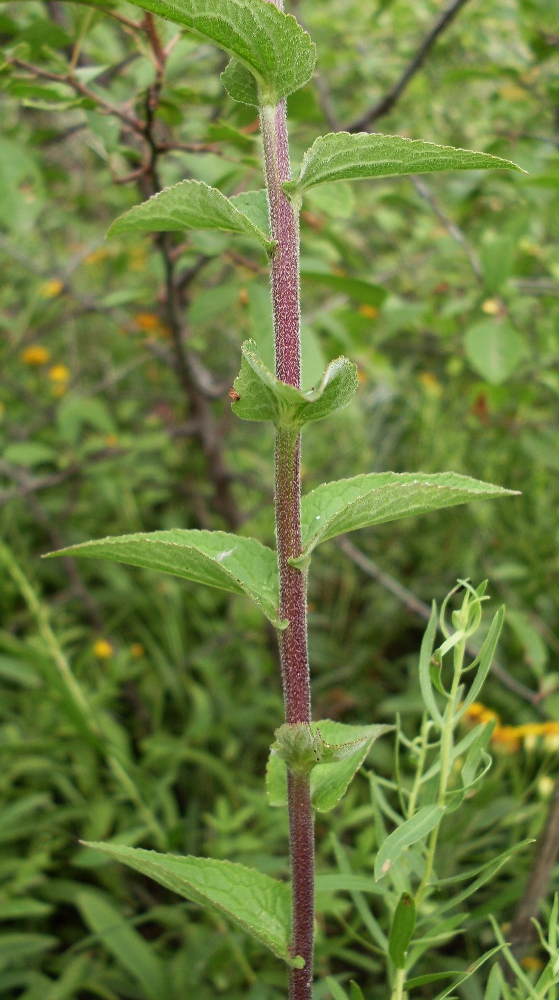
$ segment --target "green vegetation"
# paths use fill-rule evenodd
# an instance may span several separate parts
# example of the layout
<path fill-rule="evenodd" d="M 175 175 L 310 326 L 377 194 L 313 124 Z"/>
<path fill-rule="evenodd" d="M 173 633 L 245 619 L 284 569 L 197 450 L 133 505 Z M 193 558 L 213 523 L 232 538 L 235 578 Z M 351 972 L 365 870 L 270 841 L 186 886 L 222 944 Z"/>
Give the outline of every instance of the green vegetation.
<path fill-rule="evenodd" d="M 223 1 L 217 27 L 199 2 L 88 5 L 31 2 L 2 4 L 0 22 L 4 44 L 0 206 L 2 360 L 0 681 L 2 688 L 0 811 L 0 997 L 28 1000 L 277 999 L 286 995 L 285 964 L 301 968 L 290 945 L 285 763 L 310 784 L 317 813 L 315 1000 L 555 999 L 558 974 L 553 866 L 559 795 L 553 793 L 559 726 L 555 577 L 559 298 L 556 124 L 559 12 L 553 2 L 436 5 L 389 0 L 369 9 L 350 0 L 302 1 L 292 9 L 318 45 L 318 74 L 308 36 L 276 8 Z M 272 433 L 270 419 L 288 436 L 303 424 L 303 546 L 295 572 L 311 561 L 309 618 L 314 717 L 328 722 L 284 727 L 275 634 L 286 635 L 279 607 L 273 520 Z M 275 249 L 266 214 L 256 109 L 286 95 L 295 180 L 285 188 L 302 203 L 303 391 L 273 375 L 273 341 L 266 254 Z M 463 588 L 442 604 L 440 647 L 431 599 L 441 602 L 457 578 L 490 583 Z M 416 56 L 435 24 L 440 30 L 421 67 Z M 503 620 L 501 602 L 508 606 L 493 673 L 488 673 Z M 495 484 L 523 495 L 493 501 Z M 38 560 L 52 549 L 67 549 L 60 560 Z M 545 928 L 530 942 L 530 915 Z M 150 851 L 191 857 L 155 861 Z M 391 90 L 408 66 L 409 85 Z"/>

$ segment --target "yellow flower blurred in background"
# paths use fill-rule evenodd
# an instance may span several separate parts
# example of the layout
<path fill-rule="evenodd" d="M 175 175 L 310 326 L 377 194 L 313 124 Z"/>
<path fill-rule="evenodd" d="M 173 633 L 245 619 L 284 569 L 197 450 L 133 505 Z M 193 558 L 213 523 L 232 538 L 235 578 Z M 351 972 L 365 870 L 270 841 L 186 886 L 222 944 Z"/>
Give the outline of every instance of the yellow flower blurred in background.
<path fill-rule="evenodd" d="M 104 639 L 98 639 L 93 646 L 93 652 L 96 657 L 100 659 L 108 659 L 112 657 L 114 650 L 110 642 Z"/>
<path fill-rule="evenodd" d="M 64 364 L 56 364 L 49 369 L 48 373 L 48 377 L 51 382 L 53 395 L 60 396 L 66 392 L 70 378 L 71 372 Z"/>
<path fill-rule="evenodd" d="M 39 295 L 43 298 L 53 298 L 60 294 L 63 288 L 63 282 L 59 279 L 54 279 L 45 282 L 39 286 Z"/>
<path fill-rule="evenodd" d="M 31 344 L 24 349 L 20 354 L 20 358 L 23 363 L 31 367 L 38 367 L 47 363 L 50 359 L 50 353 L 48 349 L 38 344 Z"/>

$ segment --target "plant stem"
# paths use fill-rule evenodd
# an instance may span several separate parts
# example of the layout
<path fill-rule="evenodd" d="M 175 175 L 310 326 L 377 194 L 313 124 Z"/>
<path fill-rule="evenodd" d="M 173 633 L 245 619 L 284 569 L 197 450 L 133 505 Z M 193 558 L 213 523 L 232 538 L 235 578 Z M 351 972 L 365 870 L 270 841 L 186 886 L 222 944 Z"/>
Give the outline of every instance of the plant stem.
<path fill-rule="evenodd" d="M 466 640 L 462 639 L 456 646 L 454 652 L 454 670 L 453 679 L 444 715 L 441 736 L 440 760 L 441 761 L 439 787 L 437 805 L 444 807 L 447 789 L 452 763 L 453 736 L 454 732 L 458 693 L 466 645 Z M 440 821 L 433 830 L 430 836 L 424 875 L 415 897 L 416 905 L 418 908 L 426 890 L 432 873 L 440 825 Z"/>
<path fill-rule="evenodd" d="M 290 565 L 289 560 L 301 554 L 300 477 L 300 433 L 278 426 L 276 436 L 275 499 L 281 617 L 289 623 L 279 634 L 286 723 L 311 723 L 310 681 L 307 648 L 306 591 L 306 573 Z M 264 154 L 264 165 L 270 217 L 271 235 L 276 242 L 271 261 L 271 278 L 275 341 L 276 376 L 283 381 L 301 388 L 301 360 L 299 294 L 299 237 L 298 214 L 282 190 L 282 183 L 291 179 L 285 100 L 275 105 L 261 104 L 260 115 Z M 288 774 L 288 799 L 292 896 L 292 955 L 305 958 L 304 969 L 291 969 L 289 981 L 289 1000 L 311 1000 L 312 982 L 314 907 L 314 835 L 309 778 Z"/>
<path fill-rule="evenodd" d="M 397 969 L 392 993 L 391 1000 L 403 1000 L 405 994 L 404 994 L 405 970 L 403 969 Z"/>

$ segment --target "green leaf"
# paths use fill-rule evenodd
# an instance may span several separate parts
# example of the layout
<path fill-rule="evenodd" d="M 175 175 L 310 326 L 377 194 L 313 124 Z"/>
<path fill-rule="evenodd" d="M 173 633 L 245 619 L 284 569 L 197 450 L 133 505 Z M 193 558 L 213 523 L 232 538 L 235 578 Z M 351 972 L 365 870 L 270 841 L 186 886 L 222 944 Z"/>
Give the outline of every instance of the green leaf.
<path fill-rule="evenodd" d="M 504 382 L 511 376 L 527 353 L 527 347 L 523 338 L 507 321 L 488 319 L 475 324 L 466 331 L 464 344 L 467 359 L 472 368 L 488 382 L 496 385 Z"/>
<path fill-rule="evenodd" d="M 244 192 L 234 196 L 229 199 L 237 210 L 247 216 L 256 227 L 270 239 L 269 232 L 270 226 L 266 188 L 255 191 Z"/>
<path fill-rule="evenodd" d="M 440 821 L 444 813 L 444 809 L 440 806 L 430 805 L 421 809 L 410 819 L 403 823 L 387 837 L 379 849 L 375 862 L 375 877 L 380 880 L 395 863 L 406 848 L 421 840 L 430 833 Z"/>
<path fill-rule="evenodd" d="M 299 175 L 296 179 L 283 185 L 288 194 L 299 194 L 316 185 L 338 180 L 364 179 L 447 170 L 505 168 L 521 171 L 520 167 L 509 161 L 487 154 L 405 138 L 378 134 L 336 132 L 318 138 L 304 155 Z"/>
<path fill-rule="evenodd" d="M 326 983 L 330 991 L 333 1000 L 349 1000 L 346 992 L 340 984 L 332 977 L 326 977 Z"/>
<path fill-rule="evenodd" d="M 357 370 L 355 365 L 344 357 L 333 360 L 326 368 L 317 386 L 305 392 L 281 381 L 266 367 L 260 356 L 255 341 L 249 340 L 242 345 L 242 358 L 241 371 L 234 384 L 234 391 L 239 398 L 233 402 L 232 409 L 242 419 L 260 421 L 272 420 L 276 425 L 297 428 L 307 422 L 321 419 L 350 403 L 357 388 Z"/>
<path fill-rule="evenodd" d="M 189 229 L 220 229 L 256 238 L 267 251 L 273 248 L 274 242 L 221 192 L 201 181 L 185 180 L 156 194 L 143 203 L 132 208 L 113 223 L 108 232 L 109 236 L 132 232 L 142 232 L 181 231 Z"/>
<path fill-rule="evenodd" d="M 442 715 L 437 705 L 432 686 L 431 664 L 434 642 L 437 631 L 438 617 L 436 604 L 433 602 L 429 621 L 422 640 L 419 659 L 419 675 L 420 687 L 423 701 L 432 720 L 442 727 Z"/>
<path fill-rule="evenodd" d="M 275 5 L 264 0 L 133 0 L 134 5 L 188 28 L 201 38 L 211 40 L 237 60 L 255 77 L 262 100 L 274 103 L 303 86 L 311 78 L 316 58 L 315 46 L 293 16 L 282 12 Z"/>
<path fill-rule="evenodd" d="M 350 983 L 350 1000 L 365 1000 L 361 989 L 355 981 L 351 980 Z"/>
<path fill-rule="evenodd" d="M 278 617 L 279 596 L 276 554 L 256 540 L 218 531 L 180 529 L 152 532 L 154 533 L 118 536 L 87 542 L 48 554 L 48 558 L 69 554 L 74 556 L 106 559 L 149 569 L 157 570 L 233 593 L 244 594 L 251 598 L 276 627 L 285 627 Z"/>
<path fill-rule="evenodd" d="M 402 892 L 394 913 L 389 939 L 389 955 L 397 969 L 405 969 L 407 952 L 415 926 L 416 918 L 416 908 L 413 896 L 408 892 Z"/>
<path fill-rule="evenodd" d="M 322 757 L 322 762 L 316 764 L 312 768 L 310 777 L 312 803 L 314 808 L 321 812 L 328 812 L 339 802 L 356 773 L 363 763 L 375 740 L 395 727 L 387 725 L 353 726 L 327 720 L 311 723 L 311 735 L 320 737 L 313 744 Z M 268 761 L 267 774 L 267 791 L 270 806 L 287 806 L 287 767 L 274 744 Z"/>
<path fill-rule="evenodd" d="M 487 499 L 511 495 L 517 493 L 452 472 L 431 474 L 385 472 L 364 474 L 348 479 L 324 484 L 302 498 L 302 536 L 304 551 L 299 560 L 292 560 L 294 565 L 305 562 L 311 551 L 321 542 L 350 531 L 480 499 Z"/>
<path fill-rule="evenodd" d="M 491 970 L 487 983 L 484 1000 L 500 1000 L 501 996 L 501 970 L 499 965 L 495 964 Z"/>
<path fill-rule="evenodd" d="M 224 87 L 231 98 L 236 101 L 250 106 L 259 107 L 260 101 L 257 83 L 255 78 L 249 70 L 241 63 L 237 60 L 233 58 L 221 75 L 221 80 Z"/>
<path fill-rule="evenodd" d="M 76 904 L 86 924 L 101 940 L 107 949 L 128 972 L 137 979 L 149 1000 L 160 1000 L 171 992 L 171 982 L 165 965 L 139 933 L 101 893 L 87 890 L 77 893 Z"/>
<path fill-rule="evenodd" d="M 289 886 L 255 870 L 227 861 L 187 856 L 163 855 L 153 851 L 113 844 L 83 842 L 86 846 L 94 848 L 125 864 L 185 898 L 218 911 L 231 919 L 250 935 L 290 965 L 300 968 L 304 965 L 302 958 L 292 959 L 289 952 L 291 913 L 291 894 Z"/>
<path fill-rule="evenodd" d="M 359 303 L 371 305 L 377 307 L 381 305 L 387 296 L 386 290 L 380 286 L 360 279 L 332 274 L 326 272 L 314 271 L 301 268 L 301 278 L 316 284 L 321 284 L 345 294 Z"/>
<path fill-rule="evenodd" d="M 469 707 L 476 699 L 482 688 L 490 669 L 505 618 L 505 606 L 501 606 L 493 618 L 489 630 L 478 655 L 479 665 L 473 682 L 456 716 L 457 720 L 462 717 Z"/>
<path fill-rule="evenodd" d="M 480 259 L 485 287 L 490 294 L 495 294 L 511 275 L 513 269 L 516 249 L 516 242 L 511 235 L 504 235 L 492 239 L 485 243 L 481 250 Z"/>

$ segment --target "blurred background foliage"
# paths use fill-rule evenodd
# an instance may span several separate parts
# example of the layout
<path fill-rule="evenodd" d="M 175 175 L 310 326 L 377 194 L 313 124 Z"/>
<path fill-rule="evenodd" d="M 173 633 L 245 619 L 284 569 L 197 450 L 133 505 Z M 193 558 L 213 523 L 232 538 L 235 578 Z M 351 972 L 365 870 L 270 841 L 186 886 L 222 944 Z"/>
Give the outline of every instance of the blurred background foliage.
<path fill-rule="evenodd" d="M 240 932 L 78 844 L 79 839 L 101 839 L 244 861 L 278 876 L 286 876 L 286 825 L 282 813 L 267 807 L 262 790 L 267 749 L 283 713 L 273 637 L 249 602 L 165 577 L 102 562 L 38 561 L 46 551 L 104 535 L 178 527 L 235 529 L 273 543 L 271 429 L 234 420 L 227 393 L 238 370 L 241 340 L 252 335 L 271 358 L 271 319 L 264 258 L 243 238 L 211 233 L 103 240 L 110 222 L 125 209 L 184 177 L 203 179 L 230 194 L 263 186 L 255 110 L 230 101 L 218 80 L 225 61 L 218 51 L 124 3 L 100 0 L 98 6 L 33 0 L 0 7 L 2 115 L 0 149 L 0 494 L 2 623 L 0 633 L 0 996 L 25 1000 L 173 1000 L 184 997 L 267 1000 L 284 995 L 283 972 Z M 491 595 L 510 609 L 498 659 L 508 673 L 489 680 L 484 699 L 505 727 L 559 719 L 558 559 L 559 455 L 559 6 L 556 0 L 498 0 L 452 3 L 454 15 L 391 106 L 382 105 L 444 11 L 438 0 L 299 0 L 291 6 L 319 46 L 317 78 L 288 100 L 294 162 L 322 132 L 360 127 L 494 153 L 517 162 L 529 173 L 473 172 L 337 186 L 327 199 L 320 187 L 310 195 L 301 219 L 305 381 L 311 386 L 325 362 L 344 352 L 360 365 L 359 398 L 337 419 L 308 428 L 304 451 L 304 487 L 366 471 L 457 471 L 522 491 L 521 497 L 449 510 L 352 535 L 357 552 L 327 543 L 315 558 L 311 576 L 310 632 L 316 715 L 352 722 L 392 721 L 397 711 L 409 736 L 417 731 L 421 713 L 416 667 L 422 624 L 411 599 L 440 600 L 458 577 L 489 578 Z M 340 891 L 335 872 L 372 873 L 375 839 L 370 783 L 361 776 L 336 812 L 319 820 L 318 975 L 359 979 L 366 1000 L 386 996 L 380 961 L 368 942 L 366 910 L 376 897 Z M 541 828 L 557 765 L 557 739 L 534 736 L 495 743 L 496 763 L 482 791 L 466 803 L 459 825 L 444 827 L 441 877 L 476 865 Z M 443 940 L 428 968 L 463 969 L 494 941 L 487 914 L 510 922 L 530 865 L 528 848 L 459 914 L 465 936 Z M 391 775 L 394 751 L 386 738 L 375 745 L 369 761 L 380 775 Z M 483 997 L 484 970 L 456 990 L 466 1000 Z M 525 961 L 529 976 L 540 962 L 537 951 Z M 411 592 L 403 600 L 393 593 L 398 582 Z M 319 984 L 315 1000 L 332 995 Z"/>

